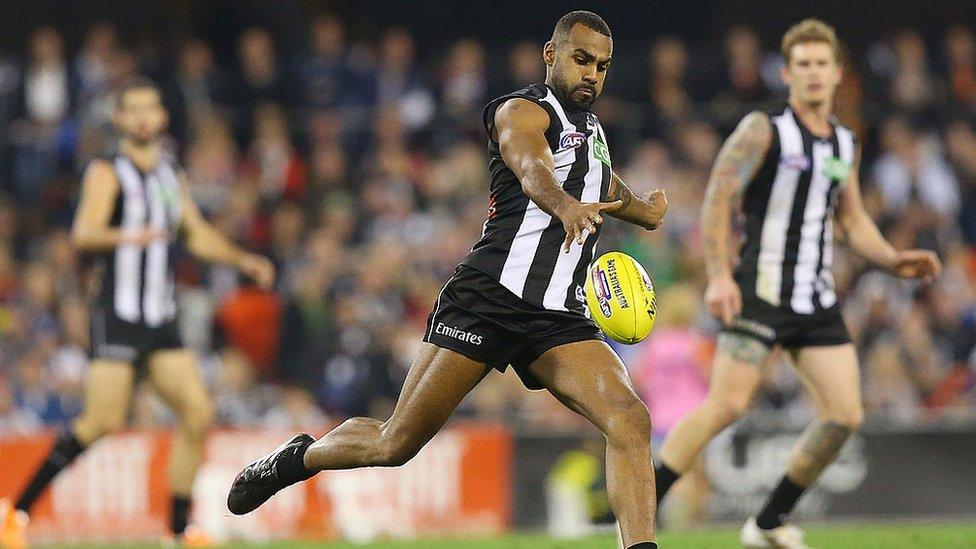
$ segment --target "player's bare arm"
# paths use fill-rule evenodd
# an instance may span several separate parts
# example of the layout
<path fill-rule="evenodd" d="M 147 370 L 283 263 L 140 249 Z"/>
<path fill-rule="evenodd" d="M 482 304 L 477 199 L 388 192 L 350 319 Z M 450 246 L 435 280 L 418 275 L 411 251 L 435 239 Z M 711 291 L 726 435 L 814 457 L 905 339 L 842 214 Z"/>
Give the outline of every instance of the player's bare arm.
<path fill-rule="evenodd" d="M 711 173 L 701 213 L 702 234 L 706 266 L 709 282 L 706 294 L 706 302 L 710 312 L 728 326 L 741 309 L 741 293 L 732 276 L 731 209 L 759 168 L 771 143 L 772 131 L 769 116 L 760 112 L 752 112 L 744 118 L 720 150 Z"/>
<path fill-rule="evenodd" d="M 95 160 L 90 164 L 83 178 L 80 201 L 72 229 L 72 240 L 78 249 L 91 252 L 111 250 L 122 244 L 133 244 L 143 247 L 156 238 L 165 237 L 166 233 L 157 229 L 147 228 L 127 232 L 119 228 L 110 227 L 110 222 L 116 197 L 120 191 L 120 187 L 111 164 L 103 160 Z"/>
<path fill-rule="evenodd" d="M 924 249 L 896 250 L 884 237 L 864 208 L 860 187 L 858 171 L 860 160 L 860 152 L 858 152 L 850 173 L 840 195 L 836 212 L 837 223 L 845 235 L 847 244 L 852 251 L 872 264 L 900 277 L 921 279 L 929 283 L 940 275 L 942 267 L 940 260 L 933 251 Z"/>
<path fill-rule="evenodd" d="M 518 178 L 526 195 L 544 211 L 560 219 L 567 234 L 564 248 L 567 252 L 574 239 L 581 246 L 585 238 L 584 232 L 593 233 L 603 220 L 602 212 L 610 213 L 622 206 L 621 202 L 583 204 L 564 192 L 554 173 L 554 161 L 545 136 L 549 123 L 549 116 L 543 108 L 527 100 L 516 98 L 506 102 L 498 108 L 495 114 L 495 127 L 502 157 L 505 163 Z"/>
<path fill-rule="evenodd" d="M 626 184 L 621 180 L 617 174 L 613 172 L 608 192 L 608 201 L 615 201 L 619 200 L 622 204 L 619 208 L 608 213 L 616 218 L 639 226 L 649 230 L 654 230 L 662 224 L 667 210 L 667 200 L 665 192 L 660 189 L 652 190 L 639 199 Z"/>
<path fill-rule="evenodd" d="M 274 283 L 275 270 L 272 262 L 264 256 L 247 252 L 236 245 L 206 221 L 187 191 L 184 181 L 182 194 L 183 228 L 186 246 L 192 255 L 204 261 L 229 265 L 233 266 L 256 281 L 260 287 L 267 289 Z"/>

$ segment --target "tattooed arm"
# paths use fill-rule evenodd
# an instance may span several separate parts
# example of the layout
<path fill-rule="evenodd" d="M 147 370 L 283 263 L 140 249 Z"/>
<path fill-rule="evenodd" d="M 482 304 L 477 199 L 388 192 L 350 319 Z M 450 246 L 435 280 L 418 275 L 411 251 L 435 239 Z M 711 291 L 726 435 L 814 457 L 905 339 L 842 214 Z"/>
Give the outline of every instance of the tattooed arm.
<path fill-rule="evenodd" d="M 516 98 L 504 102 L 495 112 L 495 127 L 498 134 L 491 137 L 497 139 L 503 160 L 520 181 L 524 193 L 544 211 L 560 220 L 566 233 L 563 249 L 568 252 L 573 242 L 582 246 L 586 232 L 595 233 L 595 226 L 603 222 L 603 214 L 612 212 L 622 205 L 618 200 L 605 203 L 583 204 L 566 193 L 554 174 L 554 160 L 545 135 L 550 122 L 549 116 L 543 108 L 526 99 Z"/>
<path fill-rule="evenodd" d="M 709 281 L 706 293 L 706 302 L 710 312 L 728 326 L 741 310 L 741 292 L 732 277 L 731 236 L 730 214 L 733 204 L 757 171 L 771 143 L 772 129 L 768 116 L 760 112 L 752 112 L 743 119 L 721 148 L 712 170 L 701 212 L 702 234 L 707 273 Z"/>
<path fill-rule="evenodd" d="M 616 173 L 612 173 L 607 199 L 609 201 L 620 200 L 622 204 L 618 209 L 609 214 L 616 218 L 635 224 L 649 230 L 654 230 L 660 226 L 664 218 L 667 208 L 667 201 L 664 190 L 656 189 L 645 194 L 644 198 L 637 198 L 631 190 L 619 177 Z"/>
<path fill-rule="evenodd" d="M 840 195 L 835 215 L 838 226 L 846 237 L 847 244 L 852 251 L 869 262 L 898 276 L 906 278 L 919 278 L 928 282 L 937 277 L 941 271 L 941 263 L 933 251 L 920 249 L 897 251 L 884 237 L 864 208 L 860 188 L 858 170 L 860 163 L 860 151 L 858 151 L 854 164 Z"/>

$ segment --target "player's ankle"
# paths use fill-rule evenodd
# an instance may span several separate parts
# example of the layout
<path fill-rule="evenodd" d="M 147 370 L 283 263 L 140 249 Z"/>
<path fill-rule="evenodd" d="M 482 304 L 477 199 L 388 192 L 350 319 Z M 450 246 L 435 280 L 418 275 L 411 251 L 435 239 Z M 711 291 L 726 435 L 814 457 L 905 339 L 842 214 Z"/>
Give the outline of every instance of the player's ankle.
<path fill-rule="evenodd" d="M 318 472 L 316 471 L 311 471 L 304 465 L 304 457 L 308 447 L 315 441 L 313 440 L 286 449 L 279 458 L 276 464 L 276 471 L 279 479 L 287 485 L 306 480 Z"/>

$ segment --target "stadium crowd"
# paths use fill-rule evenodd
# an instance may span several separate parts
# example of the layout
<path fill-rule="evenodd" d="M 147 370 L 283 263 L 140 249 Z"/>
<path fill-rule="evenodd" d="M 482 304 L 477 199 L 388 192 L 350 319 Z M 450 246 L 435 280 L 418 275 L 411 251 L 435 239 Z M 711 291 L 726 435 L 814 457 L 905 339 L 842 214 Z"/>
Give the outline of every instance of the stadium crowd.
<path fill-rule="evenodd" d="M 138 73 L 159 81 L 171 114 L 171 150 L 185 166 L 193 196 L 209 219 L 244 246 L 272 257 L 280 274 L 274 293 L 261 292 L 227 268 L 206 269 L 183 254 L 176 265 L 184 340 L 198 351 L 223 425 L 304 425 L 315 429 L 352 414 L 386 417 L 421 339 L 427 315 L 441 285 L 480 234 L 487 203 L 487 170 L 481 111 L 488 99 L 544 78 L 540 43 L 488 44 L 463 39 L 437 55 L 419 56 L 411 31 L 393 27 L 375 35 L 350 37 L 341 19 L 327 15 L 310 22 L 304 49 L 289 49 L 259 26 L 240 33 L 233 58 L 220 59 L 207 41 L 124 44 L 110 23 L 92 25 L 80 44 L 67 44 L 56 28 L 38 28 L 23 49 L 0 58 L 0 435 L 62 424 L 79 411 L 87 358 L 87 302 L 97 279 L 90 260 L 73 250 L 69 232 L 81 174 L 89 159 L 112 151 L 113 89 Z M 861 170 L 867 205 L 888 238 L 899 247 L 934 247 L 947 265 L 943 278 L 929 288 L 895 280 L 836 248 L 835 276 L 862 359 L 866 406 L 873 421 L 920 422 L 976 417 L 976 38 L 971 28 L 952 27 L 938 40 L 925 40 L 912 30 L 885 36 L 863 51 L 849 51 L 836 109 L 841 120 L 858 131 L 863 150 Z M 752 108 L 781 109 L 785 99 L 776 44 L 764 44 L 751 28 L 735 27 L 715 44 L 655 36 L 645 49 L 615 54 L 604 97 L 594 106 L 608 132 L 615 170 L 637 191 L 665 188 L 671 205 L 663 229 L 648 233 L 609 221 L 600 249 L 621 249 L 636 256 L 653 274 L 663 315 L 654 334 L 639 346 L 621 349 L 644 396 L 664 419 L 667 407 L 691 406 L 703 394 L 715 325 L 702 308 L 704 278 L 698 229 L 699 209 L 713 158 L 740 116 Z M 546 396 L 519 390 L 512 373 L 490 376 L 462 406 L 462 413 L 523 427 L 574 428 L 583 423 Z M 798 416 L 811 413 L 786 365 L 771 369 L 758 406 Z M 170 420 L 150 393 L 140 392 L 133 407 L 134 424 L 150 427 Z M 655 395 L 683 395 L 664 404 Z"/>

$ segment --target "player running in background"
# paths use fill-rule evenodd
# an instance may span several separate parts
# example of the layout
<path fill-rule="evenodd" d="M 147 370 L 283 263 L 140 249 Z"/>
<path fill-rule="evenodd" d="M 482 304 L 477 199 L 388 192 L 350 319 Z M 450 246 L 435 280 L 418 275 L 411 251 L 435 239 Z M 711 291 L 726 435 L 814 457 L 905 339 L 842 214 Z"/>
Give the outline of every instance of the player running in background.
<path fill-rule="evenodd" d="M 567 406 L 587 418 L 605 434 L 607 486 L 612 509 L 619 522 L 625 548 L 654 548 L 654 484 L 650 446 L 650 421 L 647 409 L 635 393 L 625 368 L 584 313 L 583 284 L 594 250 L 603 213 L 653 230 L 662 222 L 667 203 L 661 190 L 639 199 L 612 173 L 605 133 L 589 107 L 600 95 L 611 60 L 612 41 L 608 25 L 596 14 L 577 10 L 562 17 L 542 52 L 547 69 L 546 81 L 493 100 L 484 111 L 491 178 L 489 212 L 482 237 L 438 295 L 420 353 L 411 366 L 392 416 L 387 421 L 352 417 L 317 441 L 302 433 L 246 467 L 234 481 L 228 500 L 229 509 L 238 515 L 252 511 L 284 487 L 310 478 L 319 471 L 374 466 L 399 466 L 413 457 L 442 427 L 464 396 L 492 370 L 512 366 L 529 389 L 546 389 Z"/>
<path fill-rule="evenodd" d="M 777 345 L 787 351 L 802 382 L 816 406 L 817 418 L 802 434 L 789 461 L 786 473 L 757 516 L 749 519 L 741 533 L 741 541 L 748 547 L 805 548 L 800 528 L 782 523 L 803 493 L 835 458 L 848 437 L 861 425 L 863 413 L 857 355 L 841 315 L 830 269 L 835 221 L 851 250 L 872 264 L 900 277 L 930 281 L 939 275 L 942 266 L 934 253 L 926 250 L 896 251 L 882 236 L 862 205 L 858 174 L 859 154 L 854 135 L 831 115 L 833 95 L 841 79 L 838 42 L 834 30 L 822 21 L 808 19 L 789 29 L 781 42 L 786 65 L 781 74 L 789 89 L 788 105 L 772 113 L 754 112 L 746 116 L 725 143 L 715 162 L 702 211 L 702 227 L 709 283 L 705 297 L 709 311 L 723 322 L 708 395 L 703 404 L 683 418 L 663 443 L 656 472 L 658 499 L 664 496 L 676 479 L 690 468 L 707 443 L 746 411 L 771 351 Z M 740 200 L 745 219 L 745 236 L 737 264 L 733 265 L 730 210 Z"/>
<path fill-rule="evenodd" d="M 52 480 L 96 440 L 124 426 L 136 377 L 145 376 L 178 418 L 168 466 L 172 498 L 171 531 L 174 538 L 191 545 L 207 541 L 198 531 L 187 530 L 193 479 L 202 458 L 206 434 L 213 418 L 212 404 L 192 352 L 183 346 L 178 331 L 174 290 L 173 253 L 177 238 L 181 238 L 189 252 L 201 260 L 233 265 L 267 289 L 274 280 L 274 267 L 268 259 L 241 250 L 206 222 L 191 199 L 180 169 L 162 150 L 160 139 L 169 119 L 158 87 L 150 80 L 138 79 L 123 86 L 118 92 L 114 123 L 122 138 L 115 158 L 94 160 L 86 171 L 72 235 L 76 247 L 97 257 L 102 264 L 101 286 L 91 309 L 90 366 L 87 375 L 83 412 L 59 438 L 14 505 L 5 504 L 0 542 L 6 547 L 25 547 L 28 511 Z"/>

